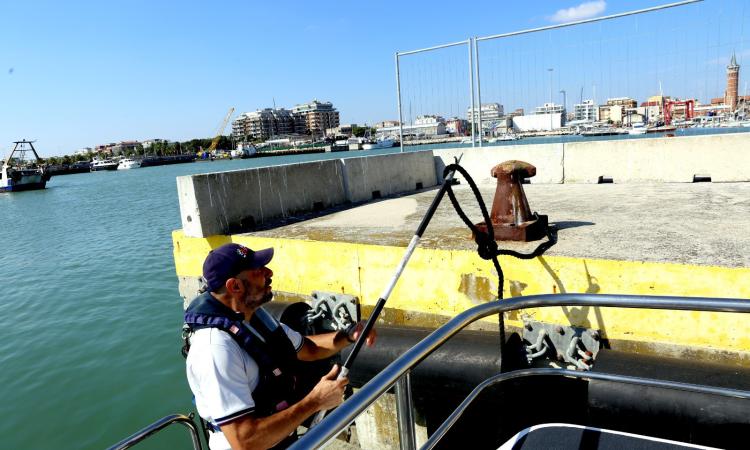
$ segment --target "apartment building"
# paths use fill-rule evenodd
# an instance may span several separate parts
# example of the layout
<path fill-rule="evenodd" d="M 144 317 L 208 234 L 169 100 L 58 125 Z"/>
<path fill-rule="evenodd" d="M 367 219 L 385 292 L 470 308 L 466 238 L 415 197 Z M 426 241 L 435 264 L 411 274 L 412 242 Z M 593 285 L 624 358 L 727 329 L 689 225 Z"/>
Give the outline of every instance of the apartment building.
<path fill-rule="evenodd" d="M 574 120 L 578 121 L 587 122 L 593 122 L 599 120 L 599 113 L 598 108 L 595 104 L 593 100 L 589 99 L 590 100 L 585 100 L 581 103 L 574 105 Z"/>
<path fill-rule="evenodd" d="M 315 136 L 320 136 L 324 134 L 327 129 L 339 127 L 340 123 L 339 113 L 333 106 L 331 102 L 321 102 L 317 100 L 310 101 L 312 102 L 297 105 L 292 108 L 292 112 L 295 122 L 295 132 L 298 134 L 303 134 Z"/>
<path fill-rule="evenodd" d="M 241 114 L 236 120 L 232 122 L 232 135 L 239 140 L 267 140 L 275 137 L 295 134 L 296 130 L 296 123 L 295 118 L 292 112 L 283 108 L 267 108 Z"/>
<path fill-rule="evenodd" d="M 500 120 L 500 119 L 504 114 L 504 106 L 498 103 L 487 103 L 482 105 L 476 112 L 471 106 L 467 108 L 467 119 L 473 123 L 478 123 L 479 119 L 479 113 L 481 112 L 483 126 L 486 128 L 491 125 Z"/>

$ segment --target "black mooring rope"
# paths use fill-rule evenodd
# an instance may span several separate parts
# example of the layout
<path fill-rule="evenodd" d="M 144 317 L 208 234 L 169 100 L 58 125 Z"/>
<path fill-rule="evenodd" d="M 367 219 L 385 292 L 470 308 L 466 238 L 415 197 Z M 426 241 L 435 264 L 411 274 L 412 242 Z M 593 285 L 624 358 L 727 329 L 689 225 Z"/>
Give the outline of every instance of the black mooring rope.
<path fill-rule="evenodd" d="M 541 255 L 557 242 L 550 228 L 548 228 L 547 241 L 540 243 L 533 252 L 526 254 L 512 250 L 500 249 L 494 238 L 494 229 L 485 203 L 474 180 L 464 168 L 458 164 L 450 164 L 444 168 L 444 175 L 454 170 L 464 176 L 476 199 L 488 231 L 482 231 L 469 219 L 456 198 L 451 186 L 447 187 L 447 193 L 455 210 L 462 220 L 472 232 L 478 247 L 477 252 L 482 259 L 491 260 L 497 271 L 499 279 L 498 288 L 498 299 L 503 299 L 504 274 L 496 256 L 507 255 L 522 259 L 532 259 Z"/>
<path fill-rule="evenodd" d="M 478 247 L 477 251 L 480 257 L 485 260 L 491 260 L 498 274 L 498 300 L 503 300 L 504 274 L 498 259 L 498 255 L 507 255 L 522 259 L 532 259 L 541 255 L 557 242 L 550 227 L 547 234 L 548 240 L 540 244 L 533 252 L 526 254 L 510 250 L 499 249 L 498 245 L 494 238 L 494 231 L 492 222 L 483 199 L 475 182 L 465 169 L 455 162 L 445 167 L 444 172 L 444 177 L 450 172 L 454 170 L 464 176 L 476 199 L 481 211 L 487 231 L 482 231 L 470 220 L 461 207 L 450 185 L 446 189 L 448 195 L 454 208 L 459 216 L 471 231 Z M 505 331 L 503 314 L 498 314 L 498 321 L 501 346 L 505 344 Z"/>

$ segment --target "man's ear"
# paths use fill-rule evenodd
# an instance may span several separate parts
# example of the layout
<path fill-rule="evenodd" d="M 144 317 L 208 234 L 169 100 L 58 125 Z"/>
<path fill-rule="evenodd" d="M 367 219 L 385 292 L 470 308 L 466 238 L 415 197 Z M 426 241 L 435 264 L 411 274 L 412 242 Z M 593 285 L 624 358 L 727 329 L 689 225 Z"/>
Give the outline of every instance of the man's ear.
<path fill-rule="evenodd" d="M 228 292 L 239 292 L 242 284 L 240 280 L 236 278 L 230 278 L 225 281 L 225 286 Z"/>

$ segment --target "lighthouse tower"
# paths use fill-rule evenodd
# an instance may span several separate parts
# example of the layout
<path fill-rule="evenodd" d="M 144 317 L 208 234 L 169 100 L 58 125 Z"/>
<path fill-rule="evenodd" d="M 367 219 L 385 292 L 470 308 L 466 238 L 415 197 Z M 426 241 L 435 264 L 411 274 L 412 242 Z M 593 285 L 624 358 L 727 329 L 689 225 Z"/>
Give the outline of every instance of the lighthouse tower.
<path fill-rule="evenodd" d="M 733 53 L 730 63 L 727 67 L 727 85 L 724 102 L 726 105 L 730 107 L 730 111 L 733 112 L 737 109 L 738 99 L 739 72 L 740 66 L 737 64 L 735 54 Z"/>

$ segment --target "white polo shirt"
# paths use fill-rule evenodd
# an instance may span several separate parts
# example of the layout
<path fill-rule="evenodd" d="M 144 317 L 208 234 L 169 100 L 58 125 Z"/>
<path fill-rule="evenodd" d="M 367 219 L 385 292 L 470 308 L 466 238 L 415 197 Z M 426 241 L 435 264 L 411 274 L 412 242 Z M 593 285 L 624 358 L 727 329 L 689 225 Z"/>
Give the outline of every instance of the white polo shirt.
<path fill-rule="evenodd" d="M 196 331 L 190 338 L 190 348 L 186 362 L 187 380 L 194 395 L 197 409 L 200 416 L 217 425 L 226 424 L 237 418 L 253 412 L 256 406 L 251 394 L 258 384 L 258 366 L 250 356 L 227 332 L 214 328 L 204 328 Z M 297 351 L 301 350 L 304 340 L 302 336 L 285 325 L 278 322 L 269 314 L 260 309 L 255 313 L 263 319 L 265 324 L 273 329 L 280 325 Z M 222 450 L 231 448 L 223 432 L 210 433 L 209 447 L 213 450 Z M 248 329 L 261 337 L 249 324 L 244 322 Z"/>

